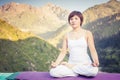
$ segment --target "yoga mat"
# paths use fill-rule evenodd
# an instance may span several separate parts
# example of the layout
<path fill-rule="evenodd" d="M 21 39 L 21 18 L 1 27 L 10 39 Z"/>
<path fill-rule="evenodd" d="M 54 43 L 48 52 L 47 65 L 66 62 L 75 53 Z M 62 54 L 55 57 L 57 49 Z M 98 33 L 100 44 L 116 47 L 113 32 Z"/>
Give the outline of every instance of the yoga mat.
<path fill-rule="evenodd" d="M 13 74 L 14 73 L 0 73 L 0 80 L 6 80 L 6 76 L 7 77 Z"/>
<path fill-rule="evenodd" d="M 50 76 L 48 72 L 22 72 L 15 78 L 18 80 L 120 80 L 120 74 L 118 73 L 98 73 L 98 75 L 94 77 L 88 77 L 82 76 L 74 77 L 70 77 L 58 78 L 54 78 Z"/>
<path fill-rule="evenodd" d="M 16 77 L 22 72 L 16 72 L 6 78 L 6 80 L 16 80 Z"/>

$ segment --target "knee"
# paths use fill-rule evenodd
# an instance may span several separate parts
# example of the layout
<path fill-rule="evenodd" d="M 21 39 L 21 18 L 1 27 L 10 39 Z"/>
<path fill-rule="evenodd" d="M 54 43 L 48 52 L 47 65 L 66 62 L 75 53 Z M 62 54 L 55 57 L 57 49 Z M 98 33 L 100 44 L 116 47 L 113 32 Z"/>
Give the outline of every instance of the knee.
<path fill-rule="evenodd" d="M 98 69 L 97 67 L 93 69 L 88 76 L 93 76 L 93 77 L 97 75 L 99 70 Z"/>
<path fill-rule="evenodd" d="M 50 69 L 49 74 L 51 75 L 49 76 L 55 77 L 56 76 L 55 71 L 54 69 Z"/>
<path fill-rule="evenodd" d="M 49 71 L 50 76 L 55 77 L 59 77 L 59 76 L 55 69 L 54 68 Z"/>

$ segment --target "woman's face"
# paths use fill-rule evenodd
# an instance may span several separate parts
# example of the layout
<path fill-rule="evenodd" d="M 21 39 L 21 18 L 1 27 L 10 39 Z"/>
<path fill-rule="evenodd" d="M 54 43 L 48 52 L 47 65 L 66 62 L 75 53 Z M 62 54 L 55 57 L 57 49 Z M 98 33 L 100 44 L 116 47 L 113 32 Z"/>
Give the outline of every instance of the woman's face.
<path fill-rule="evenodd" d="M 80 27 L 80 22 L 81 24 L 80 18 L 76 15 L 74 15 L 74 16 L 70 18 L 70 25 L 73 27 L 71 28 L 75 28 Z"/>

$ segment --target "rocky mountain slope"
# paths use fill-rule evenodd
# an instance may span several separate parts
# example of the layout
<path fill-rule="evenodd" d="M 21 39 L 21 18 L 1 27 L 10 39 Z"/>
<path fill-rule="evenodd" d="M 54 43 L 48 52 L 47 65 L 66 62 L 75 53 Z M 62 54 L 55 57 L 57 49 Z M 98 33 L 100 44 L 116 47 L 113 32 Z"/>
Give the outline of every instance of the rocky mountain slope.
<path fill-rule="evenodd" d="M 59 40 L 63 35 L 61 37 L 57 38 L 57 40 L 53 38 L 56 37 L 57 37 L 57 35 L 53 37 L 46 38 L 47 36 L 43 34 L 46 34 L 50 36 L 52 36 L 48 34 L 54 32 L 55 32 L 57 33 L 55 33 L 51 35 L 58 34 L 58 33 L 56 31 L 67 23 L 67 18 L 69 11 L 66 10 L 56 5 L 49 3 L 41 7 L 37 8 L 26 4 L 21 4 L 12 2 L 7 4 L 6 4 L 0 7 L 0 18 L 19 28 L 20 30 L 28 32 L 26 31 L 29 31 L 35 33 L 35 34 L 40 36 L 47 40 L 51 43 L 51 41 L 53 45 L 57 46 L 57 44 Z M 67 31 L 69 27 L 66 26 L 66 28 L 63 28 Z M 64 32 L 60 31 L 62 32 L 59 32 L 59 34 L 63 34 Z M 54 39 L 54 43 L 53 41 Z"/>
<path fill-rule="evenodd" d="M 117 13 L 120 13 L 120 7 L 119 9 L 120 5 L 120 1 L 116 0 L 111 0 L 106 3 L 101 4 L 97 5 L 94 6 L 89 8 L 83 12 L 84 16 L 85 16 L 84 19 L 84 24 L 87 24 L 88 23 L 96 20 L 102 18 L 113 15 Z"/>
<path fill-rule="evenodd" d="M 11 24 L 15 26 L 24 31 L 30 31 L 37 34 L 46 33 L 48 31 L 55 31 L 56 29 L 62 27 L 60 26 L 66 23 L 66 21 L 68 13 L 68 11 L 57 6 L 53 4 L 49 3 L 43 6 L 38 8 L 39 7 L 34 7 L 30 5 L 25 4 L 21 4 L 12 2 L 7 4 L 6 4 L 0 7 L 0 17 Z"/>

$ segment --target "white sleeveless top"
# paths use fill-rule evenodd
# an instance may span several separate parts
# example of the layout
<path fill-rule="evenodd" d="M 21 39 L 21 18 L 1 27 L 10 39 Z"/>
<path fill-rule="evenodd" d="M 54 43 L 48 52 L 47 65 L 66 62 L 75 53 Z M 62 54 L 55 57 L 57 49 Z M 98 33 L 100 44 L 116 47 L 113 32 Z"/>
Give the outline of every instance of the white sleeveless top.
<path fill-rule="evenodd" d="M 69 54 L 69 58 L 68 63 L 73 64 L 91 64 L 92 62 L 87 52 L 87 46 L 88 48 L 87 42 L 85 38 L 85 36 L 83 36 L 76 40 L 69 39 L 69 34 L 68 36 L 68 44 Z"/>

